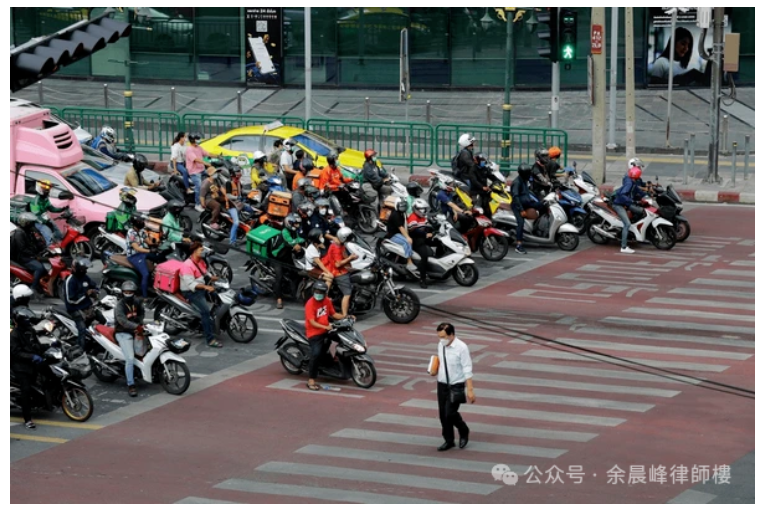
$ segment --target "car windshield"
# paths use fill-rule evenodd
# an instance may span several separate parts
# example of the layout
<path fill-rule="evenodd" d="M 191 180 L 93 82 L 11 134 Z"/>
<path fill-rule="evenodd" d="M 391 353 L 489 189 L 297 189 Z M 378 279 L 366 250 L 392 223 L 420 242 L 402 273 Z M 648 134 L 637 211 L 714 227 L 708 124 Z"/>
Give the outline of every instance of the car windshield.
<path fill-rule="evenodd" d="M 300 145 L 322 157 L 327 157 L 332 152 L 339 154 L 345 151 L 345 149 L 332 143 L 330 141 L 310 132 L 304 132 L 291 138 L 294 140 Z"/>
<path fill-rule="evenodd" d="M 101 171 L 112 168 L 116 165 L 115 161 L 107 157 L 100 152 L 85 144 L 81 145 L 83 153 L 83 157 L 82 161 L 91 167 Z"/>
<path fill-rule="evenodd" d="M 80 163 L 62 172 L 62 176 L 75 188 L 78 193 L 85 197 L 92 197 L 101 194 L 118 186 L 118 185 L 101 174 L 86 163 Z"/>

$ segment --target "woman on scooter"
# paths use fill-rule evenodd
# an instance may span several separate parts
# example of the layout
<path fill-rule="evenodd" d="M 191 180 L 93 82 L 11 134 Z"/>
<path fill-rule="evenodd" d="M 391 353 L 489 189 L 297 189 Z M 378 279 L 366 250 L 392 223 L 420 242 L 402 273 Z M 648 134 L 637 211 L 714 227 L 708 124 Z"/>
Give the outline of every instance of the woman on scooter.
<path fill-rule="evenodd" d="M 523 245 L 523 235 L 525 220 L 528 209 L 534 209 L 539 210 L 543 207 L 539 202 L 534 200 L 530 192 L 530 181 L 533 169 L 526 164 L 521 164 L 518 168 L 518 178 L 513 181 L 511 185 L 511 190 L 512 200 L 511 207 L 516 219 L 516 246 L 515 251 L 520 254 L 528 254 Z"/>
<path fill-rule="evenodd" d="M 209 305 L 206 300 L 206 292 L 215 292 L 214 287 L 206 284 L 207 267 L 202 257 L 204 248 L 201 242 L 193 242 L 190 247 L 190 256 L 184 263 L 180 271 L 180 288 L 184 296 L 200 313 L 202 326 L 208 347 L 217 348 L 222 348 L 222 344 L 215 339 L 215 329 L 211 314 Z M 208 280 L 213 283 L 218 277 L 212 276 Z"/>
<path fill-rule="evenodd" d="M 640 167 L 633 166 L 624 177 L 622 187 L 617 190 L 612 206 L 621 219 L 623 226 L 621 238 L 621 253 L 632 254 L 636 251 L 628 247 L 628 237 L 629 229 L 631 224 L 628 216 L 627 207 L 636 216 L 641 216 L 643 210 L 638 206 L 633 204 L 635 199 L 641 199 L 644 195 L 641 189 L 635 184 L 641 177 L 642 172 Z"/>

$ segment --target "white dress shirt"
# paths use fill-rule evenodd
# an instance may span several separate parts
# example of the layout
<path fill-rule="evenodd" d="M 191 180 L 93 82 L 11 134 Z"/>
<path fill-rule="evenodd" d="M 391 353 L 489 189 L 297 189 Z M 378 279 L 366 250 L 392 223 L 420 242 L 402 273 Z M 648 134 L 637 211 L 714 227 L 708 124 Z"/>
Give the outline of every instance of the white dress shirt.
<path fill-rule="evenodd" d="M 467 380 L 473 378 L 472 369 L 472 362 L 467 345 L 458 338 L 456 336 L 452 343 L 446 347 L 446 361 L 449 377 L 449 385 L 454 384 L 463 383 Z M 437 378 L 438 382 L 447 383 L 447 374 L 444 367 L 444 345 L 439 342 L 438 351 L 438 355 L 440 364 Z"/>

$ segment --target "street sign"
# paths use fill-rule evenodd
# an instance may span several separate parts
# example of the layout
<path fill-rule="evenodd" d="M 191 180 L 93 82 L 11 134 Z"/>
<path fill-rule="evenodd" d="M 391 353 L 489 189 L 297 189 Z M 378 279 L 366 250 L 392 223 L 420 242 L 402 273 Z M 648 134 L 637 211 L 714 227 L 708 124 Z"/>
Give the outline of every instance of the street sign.
<path fill-rule="evenodd" d="M 593 24 L 591 30 L 591 54 L 601 54 L 602 52 L 604 42 L 603 35 L 603 29 L 602 25 L 597 24 Z"/>

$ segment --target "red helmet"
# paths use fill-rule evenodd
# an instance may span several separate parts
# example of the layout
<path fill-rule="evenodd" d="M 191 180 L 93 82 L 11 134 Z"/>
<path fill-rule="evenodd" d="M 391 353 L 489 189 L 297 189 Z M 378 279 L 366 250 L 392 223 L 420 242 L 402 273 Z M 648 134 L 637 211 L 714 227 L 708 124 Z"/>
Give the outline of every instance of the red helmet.
<path fill-rule="evenodd" d="M 631 179 L 636 180 L 640 179 L 642 172 L 641 168 L 637 167 L 633 167 L 628 171 L 628 175 Z"/>
<path fill-rule="evenodd" d="M 364 156 L 366 160 L 368 160 L 372 158 L 373 156 L 377 155 L 377 152 L 373 149 L 368 149 L 364 152 Z"/>

